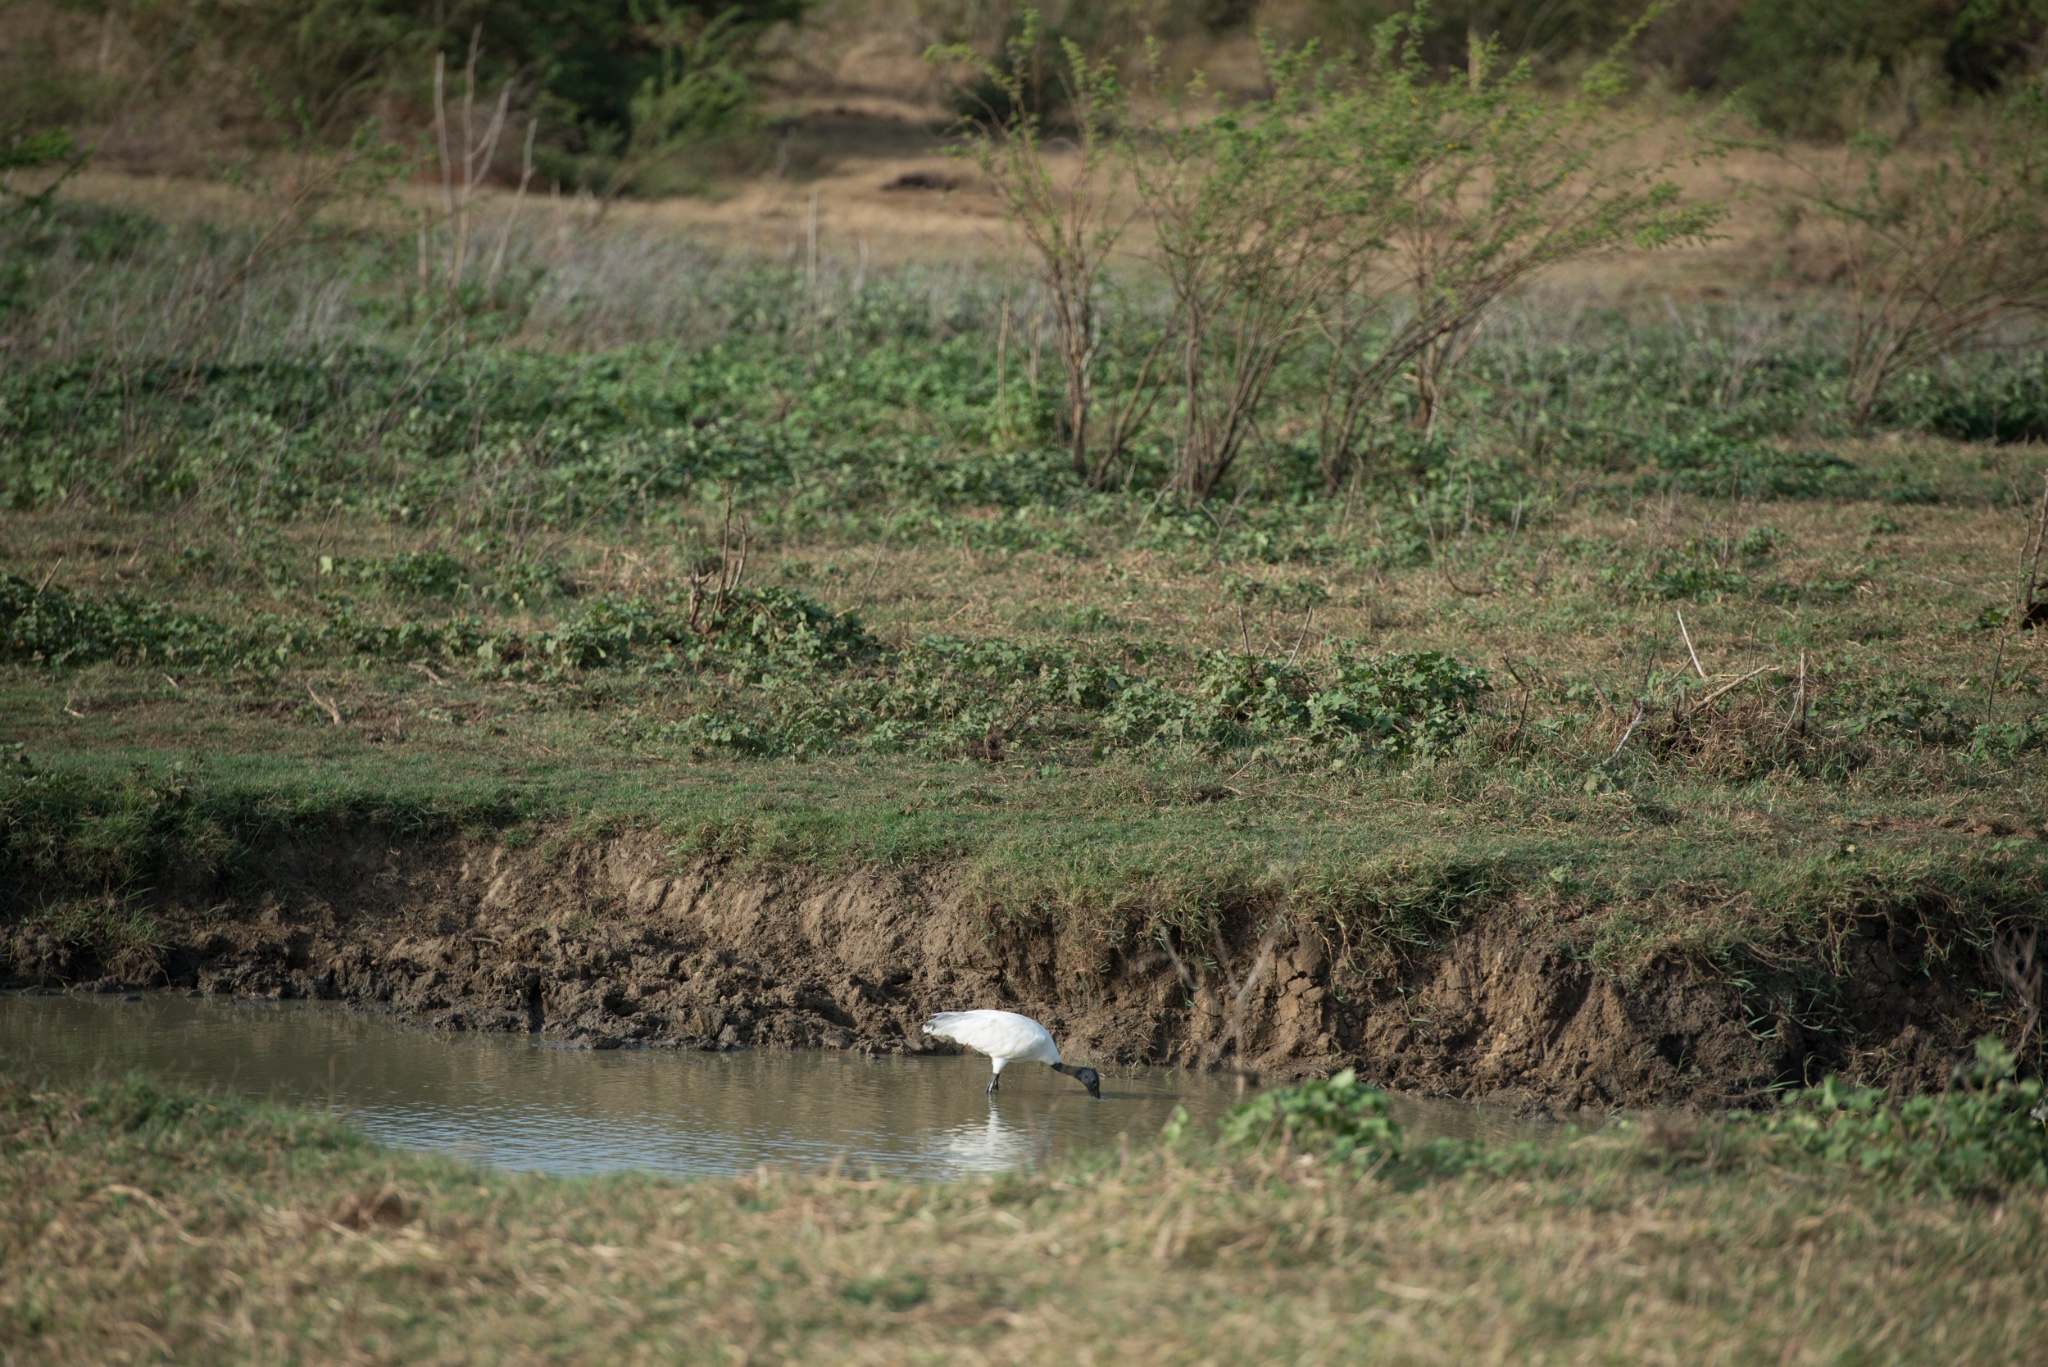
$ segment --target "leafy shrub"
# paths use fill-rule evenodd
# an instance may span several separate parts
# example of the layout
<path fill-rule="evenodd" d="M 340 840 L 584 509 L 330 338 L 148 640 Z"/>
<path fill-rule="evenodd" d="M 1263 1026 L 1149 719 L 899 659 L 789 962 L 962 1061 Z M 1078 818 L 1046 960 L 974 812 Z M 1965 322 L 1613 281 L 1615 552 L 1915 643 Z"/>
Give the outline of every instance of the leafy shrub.
<path fill-rule="evenodd" d="M 232 652 L 229 633 L 211 618 L 174 612 L 159 605 L 120 596 L 108 598 L 76 594 L 54 584 L 35 586 L 16 574 L 0 574 L 0 658 L 59 667 L 85 664 L 124 655 L 153 655 L 166 660 L 215 657 Z"/>
<path fill-rule="evenodd" d="M 1399 1156 L 1403 1142 L 1402 1130 L 1390 1115 L 1386 1093 L 1359 1082 L 1353 1069 L 1347 1069 L 1328 1079 L 1310 1081 L 1265 1092 L 1231 1109 L 1220 1126 L 1220 1137 L 1228 1147 L 1249 1148 L 1273 1141 L 1325 1153 L 1335 1160 L 1373 1160 Z"/>
<path fill-rule="evenodd" d="M 780 753 L 792 748 L 777 737 L 766 734 L 723 709 L 713 709 L 691 715 L 663 730 L 662 737 L 709 749 L 715 749 L 746 756 L 760 756 Z"/>
<path fill-rule="evenodd" d="M 1199 742 L 1210 740 L 1212 732 L 1206 711 L 1193 700 L 1175 692 L 1156 681 L 1140 679 L 1125 687 L 1102 716 L 1101 727 L 1107 739 L 1120 746 L 1134 748 L 1156 743 Z"/>
<path fill-rule="evenodd" d="M 1689 600 L 1699 602 L 1711 602 L 1726 594 L 1740 592 L 1748 583 L 1744 576 L 1736 572 L 1698 563 L 1690 563 L 1661 569 L 1649 577 L 1648 586 L 1657 596 L 1667 600 Z"/>
<path fill-rule="evenodd" d="M 2048 440 L 2048 359 L 2037 356 L 1914 375 L 1897 385 L 1903 391 L 1881 412 L 1884 419 L 1965 441 L 2023 442 Z"/>
<path fill-rule="evenodd" d="M 806 595 L 789 589 L 769 588 L 735 594 L 708 625 L 706 634 L 715 638 L 717 652 L 725 661 L 757 673 L 770 669 L 805 671 L 842 667 L 856 658 L 873 652 L 878 645 L 853 612 L 835 613 Z"/>
<path fill-rule="evenodd" d="M 2048 715 L 2038 715 L 2012 722 L 1984 722 L 1973 730 L 1970 751 L 1971 757 L 2009 764 L 2027 752 L 2048 748 Z"/>
<path fill-rule="evenodd" d="M 1917 745 L 1955 745 L 1983 735 L 1983 729 L 1953 701 L 1940 699 L 1919 686 L 1881 679 L 1842 681 L 1815 707 L 1817 712 L 1830 718 L 1833 731 L 1844 738 L 1889 735 Z"/>
<path fill-rule="evenodd" d="M 461 561 L 443 551 L 401 552 L 388 558 L 357 561 L 324 556 L 320 560 L 320 574 L 346 581 L 387 586 L 401 593 L 431 597 L 452 597 L 470 586 L 471 572 Z"/>
<path fill-rule="evenodd" d="M 2048 1113 L 2040 1079 L 2018 1079 L 2013 1054 L 1994 1038 L 1979 1041 L 1974 1062 L 1958 1070 L 1957 1086 L 1943 1095 L 1891 1100 L 1882 1089 L 1851 1089 L 1832 1076 L 1819 1088 L 1795 1094 L 1777 1111 L 1743 1119 L 1768 1142 L 1767 1152 L 1854 1165 L 1915 1190 L 1934 1189 L 1950 1195 L 1989 1192 L 2020 1183 L 2048 1184 Z"/>
<path fill-rule="evenodd" d="M 1767 559 L 1788 543 L 1789 539 L 1784 533 L 1768 525 L 1752 526 L 1736 544 L 1735 548 L 1738 553 L 1750 559 Z"/>
<path fill-rule="evenodd" d="M 1226 731 L 1261 737 L 1283 737 L 1305 733 L 1309 720 L 1310 683 L 1305 673 L 1289 664 L 1248 655 L 1214 652 L 1208 656 L 1195 692 L 1212 711 L 1216 724 Z"/>
<path fill-rule="evenodd" d="M 442 551 L 401 552 L 385 561 L 381 568 L 384 582 L 403 592 L 426 596 L 451 596 L 464 586 L 469 572 L 462 562 Z"/>
<path fill-rule="evenodd" d="M 1462 734 L 1480 693 L 1491 687 L 1486 672 L 1440 652 L 1430 651 L 1361 656 L 1353 643 L 1337 647 L 1338 668 L 1334 684 L 1307 699 L 1309 734 L 1319 739 L 1369 743 L 1389 753 L 1442 752 Z"/>
<path fill-rule="evenodd" d="M 672 644 L 682 638 L 683 626 L 644 600 L 605 598 L 592 602 L 539 638 L 537 645 L 542 655 L 566 667 L 586 669 L 622 663 L 631 657 L 635 646 L 658 642 Z"/>
<path fill-rule="evenodd" d="M 636 647 L 657 645 L 677 650 L 692 664 L 722 664 L 751 679 L 773 671 L 801 672 L 840 667 L 875 643 L 852 613 L 835 613 L 798 591 L 771 588 L 737 592 L 694 625 L 684 597 L 676 594 L 660 604 L 641 599 L 602 598 L 587 604 L 535 642 L 540 654 L 565 667 L 588 669 L 619 665 L 633 658 Z"/>

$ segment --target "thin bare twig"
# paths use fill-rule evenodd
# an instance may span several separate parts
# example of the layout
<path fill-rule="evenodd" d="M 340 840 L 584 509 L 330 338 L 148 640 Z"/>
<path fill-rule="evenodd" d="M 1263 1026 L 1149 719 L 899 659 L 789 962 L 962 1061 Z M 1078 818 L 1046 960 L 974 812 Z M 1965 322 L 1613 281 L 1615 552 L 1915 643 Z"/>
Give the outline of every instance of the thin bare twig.
<path fill-rule="evenodd" d="M 1644 715 L 1644 703 L 1638 699 L 1635 714 L 1626 728 L 1622 737 L 1613 751 L 1605 762 L 1611 764 L 1619 755 Z"/>
<path fill-rule="evenodd" d="M 2021 625 L 2025 625 L 2034 607 L 2034 596 L 2039 583 L 2039 571 L 2044 541 L 2048 541 L 2048 473 L 2043 474 L 2043 491 L 2031 539 L 2031 555 L 2018 607 Z M 2028 554 L 2023 544 L 2022 556 Z"/>
<path fill-rule="evenodd" d="M 1715 701 L 1731 690 L 1771 669 L 1772 665 L 1767 664 L 1718 687 L 1703 696 L 1691 705 L 1690 711 L 1696 713 L 1704 710 Z"/>
<path fill-rule="evenodd" d="M 880 555 L 878 551 L 872 558 L 870 570 L 864 581 L 863 585 L 855 605 L 851 610 L 852 614 L 858 614 L 864 606 L 866 599 L 879 570 Z"/>
<path fill-rule="evenodd" d="M 1303 625 L 1292 650 L 1286 662 L 1286 667 L 1292 667 L 1300 652 L 1313 621 L 1314 605 L 1310 605 L 1306 611 Z"/>
<path fill-rule="evenodd" d="M 535 171 L 534 149 L 538 123 L 537 118 L 530 122 L 524 150 L 521 181 L 512 206 L 501 231 L 486 278 L 485 287 L 487 293 L 494 290 L 501 276 L 510 240 Z"/>
<path fill-rule="evenodd" d="M 1196 983 L 1182 958 L 1173 947 L 1169 933 L 1163 926 L 1155 937 L 1175 969 L 1186 991 L 1191 995 L 1196 991 Z"/>
<path fill-rule="evenodd" d="M 1803 733 L 1803 719 L 1806 701 L 1806 652 L 1802 651 L 1799 656 L 1798 671 L 1798 682 L 1794 705 L 1779 733 L 1777 738 L 1781 740 L 1794 724 L 1795 720 L 1799 721 Z"/>
<path fill-rule="evenodd" d="M 1458 583 L 1451 572 L 1448 551 L 1448 537 L 1445 546 L 1439 548 L 1436 530 L 1432 521 L 1426 524 L 1433 553 L 1441 575 L 1447 585 L 1462 596 L 1473 597 L 1485 596 L 1484 590 L 1468 589 Z"/>
<path fill-rule="evenodd" d="M 2024 1051 L 2030 1036 L 2037 1032 L 2042 1002 L 2043 969 L 2036 957 L 2037 932 L 2029 930 L 2023 935 L 2015 931 L 1994 941 L 1991 953 L 1994 968 L 2020 1003 L 2022 1015 L 2018 1049 Z"/>
<path fill-rule="evenodd" d="M 1696 671 L 1703 682 L 1707 681 L 1708 677 L 1700 661 L 1681 612 L 1674 610 L 1681 633 Z"/>
<path fill-rule="evenodd" d="M 1277 918 L 1266 930 L 1251 968 L 1242 982 L 1232 982 L 1227 965 L 1227 948 L 1218 929 L 1215 933 L 1215 943 L 1218 954 L 1218 963 L 1233 991 L 1222 1040 L 1231 1042 L 1240 1068 L 1244 1059 L 1242 1029 L 1245 1012 L 1252 994 L 1270 964 L 1281 929 L 1281 923 Z M 1221 1058 L 1221 1044 L 1219 1040 L 1217 1057 Z"/>

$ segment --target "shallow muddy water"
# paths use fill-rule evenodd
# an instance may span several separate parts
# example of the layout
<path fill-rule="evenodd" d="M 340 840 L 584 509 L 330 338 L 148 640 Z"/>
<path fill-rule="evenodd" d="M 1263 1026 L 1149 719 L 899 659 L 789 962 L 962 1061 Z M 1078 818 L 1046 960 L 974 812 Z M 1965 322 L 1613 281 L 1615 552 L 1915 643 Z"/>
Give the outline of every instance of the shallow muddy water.
<path fill-rule="evenodd" d="M 995 1099 L 985 1096 L 988 1062 L 971 1056 L 866 1057 L 840 1052 L 577 1051 L 545 1046 L 518 1036 L 429 1032 L 369 1014 L 310 1006 L 147 995 L 138 1000 L 88 996 L 0 994 L 0 1056 L 13 1074 L 47 1084 L 74 1084 L 133 1072 L 295 1105 L 335 1106 L 373 1137 L 396 1146 L 443 1152 L 508 1168 L 568 1174 L 635 1169 L 682 1175 L 732 1174 L 766 1164 L 932 1178 L 1037 1166 L 1054 1159 L 1152 1138 L 1179 1104 L 1206 1127 L 1240 1098 L 1235 1075 L 1148 1068 L 1103 1068 L 1101 1102 L 1043 1066 L 1014 1065 Z M 1534 1137 L 1552 1128 L 1462 1104 L 1395 1098 L 1396 1116 L 1413 1130 L 1499 1139 Z"/>

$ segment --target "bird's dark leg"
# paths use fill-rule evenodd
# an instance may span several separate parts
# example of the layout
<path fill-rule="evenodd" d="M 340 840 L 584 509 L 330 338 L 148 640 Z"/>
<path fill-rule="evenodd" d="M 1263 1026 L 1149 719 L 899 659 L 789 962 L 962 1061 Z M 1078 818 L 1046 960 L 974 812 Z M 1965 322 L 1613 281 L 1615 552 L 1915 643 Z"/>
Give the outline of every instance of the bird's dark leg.
<path fill-rule="evenodd" d="M 1000 1074 L 995 1074 L 986 1090 L 988 1094 L 992 1095 L 999 1090 Z"/>

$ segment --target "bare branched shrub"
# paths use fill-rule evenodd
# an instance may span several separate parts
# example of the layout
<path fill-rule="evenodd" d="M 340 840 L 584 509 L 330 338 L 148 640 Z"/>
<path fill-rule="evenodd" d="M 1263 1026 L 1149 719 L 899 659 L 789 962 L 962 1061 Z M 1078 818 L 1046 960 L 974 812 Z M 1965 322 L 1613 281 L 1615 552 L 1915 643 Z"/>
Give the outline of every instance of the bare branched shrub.
<path fill-rule="evenodd" d="M 1352 312 L 1377 313 L 1393 300 L 1406 306 L 1375 347 L 1335 347 L 1320 443 L 1324 479 L 1333 488 L 1355 458 L 1362 421 L 1395 381 L 1412 374 L 1422 422 L 1431 425 L 1441 407 L 1448 378 L 1490 306 L 1554 265 L 1627 247 L 1654 248 L 1700 238 L 1721 217 L 1720 205 L 1681 203 L 1679 187 L 1665 178 L 1672 156 L 1644 158 L 1631 149 L 1648 132 L 1648 120 L 1619 112 L 1604 95 L 1599 66 L 1581 96 L 1562 100 L 1537 89 L 1527 62 L 1503 69 L 1496 44 L 1475 43 L 1464 81 L 1435 79 L 1420 57 L 1426 12 L 1419 8 L 1382 25 L 1349 142 L 1357 154 L 1387 158 L 1392 202 L 1380 207 L 1370 228 L 1381 251 L 1380 274 L 1363 277 L 1364 296 L 1347 301 Z"/>
<path fill-rule="evenodd" d="M 445 55 L 436 54 L 434 73 L 434 147 L 443 194 L 442 218 L 438 225 L 423 216 L 418 235 L 420 287 L 423 296 L 433 291 L 433 274 L 439 258 L 440 289 L 453 307 L 470 273 L 475 242 L 478 194 L 493 170 L 497 150 L 508 123 L 515 85 L 506 81 L 481 131 L 477 127 L 477 77 L 480 43 L 473 38 L 464 74 L 464 88 L 457 118 L 452 119 L 447 96 Z M 538 118 L 529 120 L 520 181 L 512 208 L 500 221 L 498 237 L 481 285 L 486 296 L 495 289 L 503 271 L 512 233 L 534 174 L 534 149 Z M 430 239 L 437 231 L 446 240 L 439 251 L 430 251 Z"/>
<path fill-rule="evenodd" d="M 1006 46 L 1004 62 L 989 62 L 962 47 L 932 48 L 928 61 L 962 64 L 980 74 L 991 94 L 978 119 L 966 122 L 963 150 L 984 175 L 1033 254 L 1036 275 L 1057 330 L 1059 355 L 1065 378 L 1065 435 L 1076 475 L 1099 488 L 1129 437 L 1128 423 L 1118 421 L 1098 451 L 1090 453 L 1094 383 L 1102 340 L 1098 308 L 1102 273 L 1130 221 L 1130 210 L 1117 199 L 1119 172 L 1126 165 L 1126 150 L 1117 133 L 1127 114 L 1127 97 L 1117 78 L 1113 56 L 1093 61 L 1071 40 L 1062 41 L 1054 79 L 1060 84 L 1068 129 L 1050 129 L 1039 98 L 1041 29 L 1037 12 L 1028 14 L 1021 34 Z M 1074 167 L 1064 174 L 1055 170 L 1051 156 L 1070 151 Z"/>
<path fill-rule="evenodd" d="M 2034 81 L 1959 115 L 1931 154 L 1903 155 L 1897 137 L 1867 129 L 1824 160 L 1805 161 L 1789 150 L 1783 153 L 1803 176 L 1794 202 L 1829 225 L 1846 269 L 1854 305 L 1845 401 L 1856 421 L 1868 421 L 1900 374 L 1943 357 L 2000 345 L 2040 344 L 2048 325 L 2048 91 Z"/>
<path fill-rule="evenodd" d="M 1467 73 L 1441 80 L 1421 56 L 1427 11 L 1421 6 L 1381 24 L 1365 64 L 1323 61 L 1314 49 L 1264 49 L 1268 95 L 1236 104 L 1213 97 L 1200 76 L 1177 86 L 1154 74 L 1166 111 L 1119 141 L 1154 232 L 1153 256 L 1174 297 L 1164 365 L 1180 404 L 1180 451 L 1171 486 L 1196 502 L 1210 497 L 1257 441 L 1273 383 L 1287 361 L 1320 337 L 1328 357 L 1316 422 L 1322 472 L 1333 488 L 1351 468 L 1391 384 L 1412 375 L 1426 425 L 1439 407 L 1446 378 L 1487 308 L 1549 266 L 1625 246 L 1653 247 L 1702 235 L 1720 214 L 1717 205 L 1683 205 L 1662 161 L 1630 152 L 1645 124 L 1618 115 L 1595 82 L 1583 98 L 1560 100 L 1536 89 L 1526 63 L 1502 71 L 1496 47 L 1476 44 Z M 1070 187 L 1055 187 L 1035 115 L 1011 113 L 1004 136 L 975 144 L 1018 225 L 1037 248 L 1068 344 L 1070 427 L 1079 471 L 1097 483 L 1105 466 L 1084 460 L 1090 370 L 1100 353 L 1092 308 L 1101 261 L 1124 227 L 1102 173 L 1121 162 L 1106 140 L 1113 115 L 1128 118 L 1131 109 L 1107 73 L 1071 49 L 1066 57 L 1081 130 L 1082 171 Z M 1012 108 L 1028 108 L 1020 52 L 1013 52 L 1004 89 Z"/>
<path fill-rule="evenodd" d="M 1178 307 L 1174 340 L 1184 429 L 1174 486 L 1194 500 L 1206 499 L 1227 476 L 1253 435 L 1270 384 L 1283 359 L 1325 322 L 1326 310 L 1355 286 L 1375 242 L 1370 226 L 1387 203 L 1392 163 L 1359 133 L 1372 121 L 1355 92 L 1335 85 L 1331 69 L 1312 67 L 1313 49 L 1290 53 L 1266 51 L 1271 97 L 1237 109 L 1198 112 L 1191 106 L 1205 94 L 1199 80 L 1179 98 L 1136 167 L 1136 184 L 1157 226 L 1157 256 Z"/>

